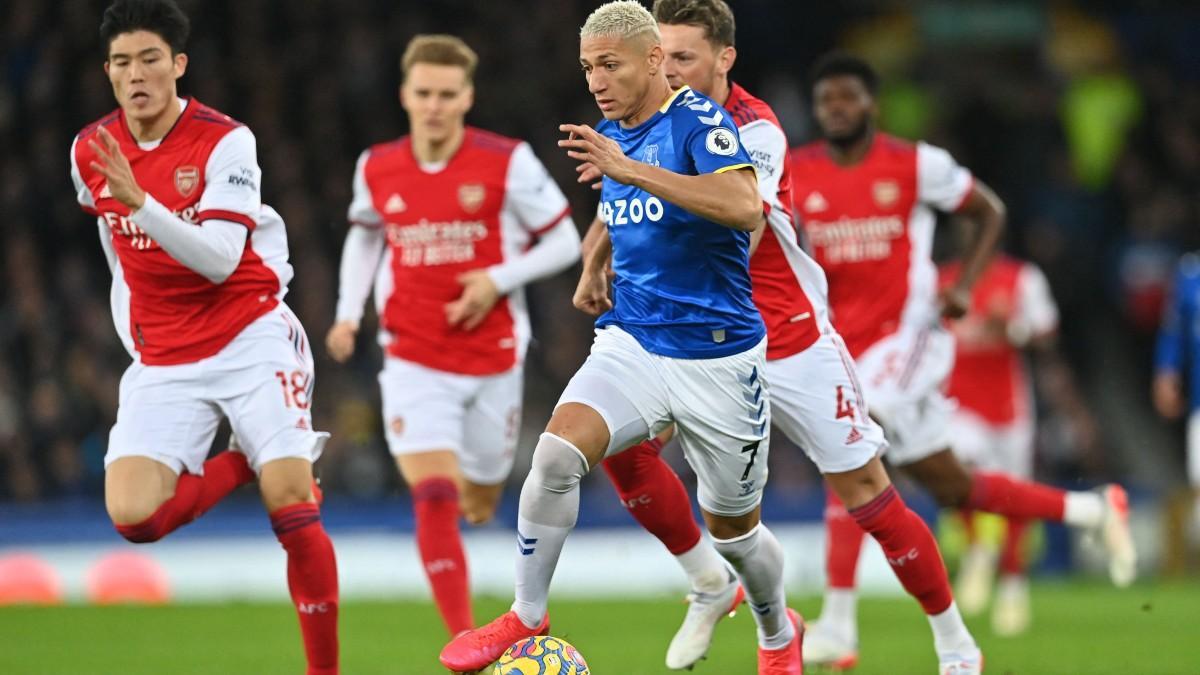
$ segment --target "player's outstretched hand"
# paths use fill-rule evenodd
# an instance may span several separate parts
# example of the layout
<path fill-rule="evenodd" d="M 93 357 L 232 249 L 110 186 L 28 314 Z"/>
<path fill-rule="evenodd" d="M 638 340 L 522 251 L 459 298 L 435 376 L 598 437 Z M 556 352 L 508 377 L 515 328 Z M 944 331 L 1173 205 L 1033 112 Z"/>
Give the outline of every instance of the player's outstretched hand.
<path fill-rule="evenodd" d="M 327 334 L 325 342 L 328 354 L 338 363 L 345 363 L 353 354 L 355 350 L 355 340 L 359 325 L 355 321 L 344 320 L 337 322 L 332 326 Z"/>
<path fill-rule="evenodd" d="M 598 316 L 611 309 L 613 305 L 609 296 L 609 286 L 608 277 L 604 269 L 597 271 L 585 269 L 582 275 L 573 299 L 573 303 L 576 308 L 592 316 Z"/>
<path fill-rule="evenodd" d="M 970 306 L 971 295 L 970 291 L 956 286 L 952 286 L 941 291 L 939 295 L 939 301 L 940 313 L 943 318 L 952 319 L 958 319 L 964 317 Z"/>
<path fill-rule="evenodd" d="M 448 322 L 451 326 L 460 327 L 468 331 L 473 330 L 481 324 L 500 297 L 500 293 L 485 269 L 475 269 L 457 276 L 458 283 L 463 286 L 463 292 L 457 300 L 446 304 L 444 308 Z"/>
<path fill-rule="evenodd" d="M 559 147 L 566 148 L 568 156 L 583 163 L 591 165 L 597 174 L 601 174 L 623 184 L 628 184 L 632 180 L 636 162 L 629 159 L 615 141 L 602 135 L 587 125 L 564 124 L 559 126 L 560 131 L 568 133 L 568 139 L 558 141 Z"/>
<path fill-rule="evenodd" d="M 576 167 L 576 171 L 580 174 L 576 181 L 580 183 L 590 183 L 593 190 L 600 190 L 602 187 L 602 180 L 603 174 L 594 165 L 589 162 L 583 162 Z"/>
<path fill-rule="evenodd" d="M 88 141 L 89 145 L 96 154 L 97 160 L 90 162 L 91 168 L 105 177 L 109 190 L 114 198 L 133 211 L 141 208 L 144 204 L 146 195 L 136 181 L 129 161 L 122 153 L 116 140 L 106 128 L 102 126 L 98 130 L 99 144 L 94 138 Z"/>

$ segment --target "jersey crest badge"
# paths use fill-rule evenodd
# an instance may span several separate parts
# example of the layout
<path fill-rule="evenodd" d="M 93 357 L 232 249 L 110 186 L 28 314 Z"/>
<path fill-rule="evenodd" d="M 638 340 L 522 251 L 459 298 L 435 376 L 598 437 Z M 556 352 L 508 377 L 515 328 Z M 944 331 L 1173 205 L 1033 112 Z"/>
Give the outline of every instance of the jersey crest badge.
<path fill-rule="evenodd" d="M 897 182 L 893 180 L 881 180 L 875 182 L 872 187 L 872 192 L 874 200 L 879 207 L 886 208 L 893 206 L 899 198 L 900 194 L 900 188 Z"/>
<path fill-rule="evenodd" d="M 485 200 L 486 194 L 486 189 L 483 184 L 477 183 L 461 184 L 458 189 L 458 200 L 463 209 L 471 213 L 477 212 Z"/>
<path fill-rule="evenodd" d="M 659 155 L 659 146 L 656 144 L 650 144 L 645 147 L 642 159 L 643 163 L 653 166 L 660 166 Z"/>
<path fill-rule="evenodd" d="M 198 167 L 191 165 L 178 167 L 175 171 L 174 176 L 174 183 L 177 190 L 182 197 L 190 197 L 195 191 L 199 184 L 200 173 Z"/>
<path fill-rule="evenodd" d="M 828 203 L 820 192 L 814 191 L 806 199 L 804 203 L 804 210 L 811 213 L 815 213 L 825 211 L 828 207 Z"/>
<path fill-rule="evenodd" d="M 737 153 L 739 146 L 737 138 L 733 132 L 723 127 L 718 127 L 709 131 L 705 143 L 706 149 L 713 154 L 723 156 L 731 156 Z"/>

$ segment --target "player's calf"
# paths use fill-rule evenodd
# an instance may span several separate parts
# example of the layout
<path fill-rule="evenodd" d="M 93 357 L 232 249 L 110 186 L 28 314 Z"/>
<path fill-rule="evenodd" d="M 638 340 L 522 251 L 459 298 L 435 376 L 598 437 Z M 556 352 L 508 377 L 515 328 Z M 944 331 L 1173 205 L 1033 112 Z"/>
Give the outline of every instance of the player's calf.
<path fill-rule="evenodd" d="M 267 463 L 262 469 L 261 486 L 263 499 L 268 509 L 273 531 L 287 554 L 287 575 L 289 590 L 298 614 L 308 665 L 308 675 L 335 675 L 338 671 L 338 584 L 336 562 L 333 546 L 321 523 L 320 508 L 312 494 L 311 462 L 296 458 L 285 458 Z"/>

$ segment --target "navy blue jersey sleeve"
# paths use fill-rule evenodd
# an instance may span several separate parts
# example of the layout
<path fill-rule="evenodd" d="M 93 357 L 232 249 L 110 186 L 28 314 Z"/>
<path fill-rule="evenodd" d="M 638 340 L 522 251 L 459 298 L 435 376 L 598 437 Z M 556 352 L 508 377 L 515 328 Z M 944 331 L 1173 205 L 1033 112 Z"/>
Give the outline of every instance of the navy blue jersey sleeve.
<path fill-rule="evenodd" d="M 684 96 L 674 103 L 675 127 L 684 134 L 680 146 L 685 147 L 697 175 L 747 168 L 753 170 L 753 163 L 728 112 L 707 97 L 700 97 L 693 94 Z"/>

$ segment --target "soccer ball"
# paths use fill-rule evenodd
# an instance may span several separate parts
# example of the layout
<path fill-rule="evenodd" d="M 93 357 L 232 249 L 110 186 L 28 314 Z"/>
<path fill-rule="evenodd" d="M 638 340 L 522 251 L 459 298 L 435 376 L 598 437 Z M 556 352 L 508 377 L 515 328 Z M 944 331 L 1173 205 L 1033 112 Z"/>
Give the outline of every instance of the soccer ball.
<path fill-rule="evenodd" d="M 568 642 L 552 636 L 542 635 L 523 639 L 510 646 L 497 662 L 493 670 L 493 675 L 589 675 L 590 671 L 582 655 Z"/>

